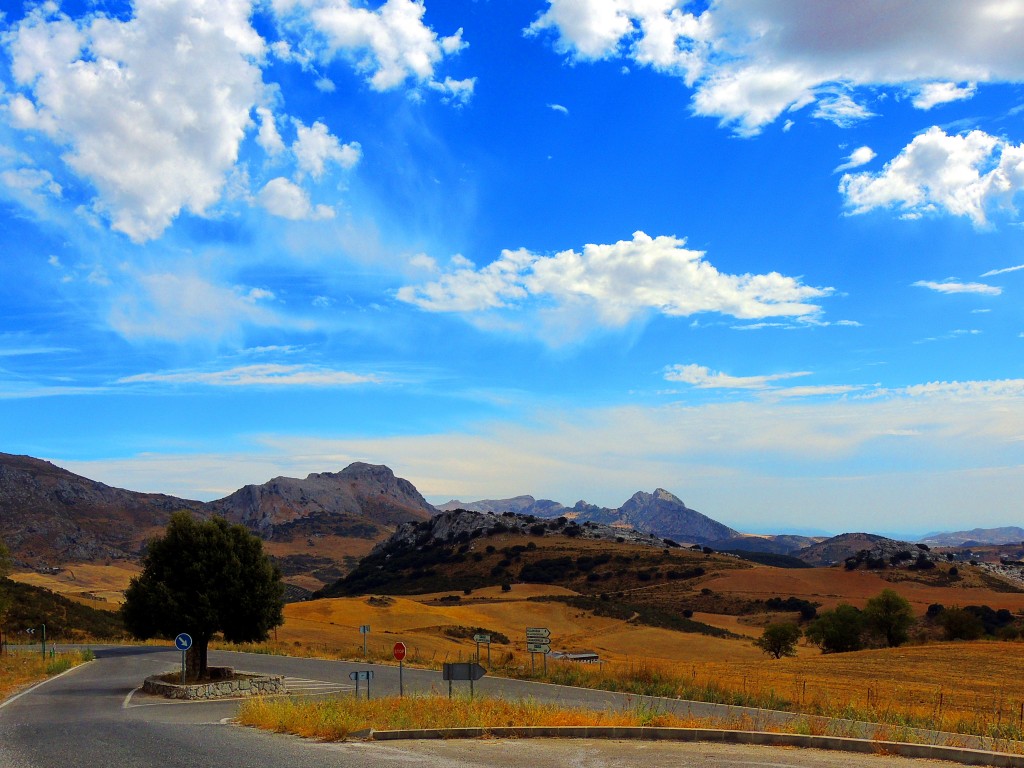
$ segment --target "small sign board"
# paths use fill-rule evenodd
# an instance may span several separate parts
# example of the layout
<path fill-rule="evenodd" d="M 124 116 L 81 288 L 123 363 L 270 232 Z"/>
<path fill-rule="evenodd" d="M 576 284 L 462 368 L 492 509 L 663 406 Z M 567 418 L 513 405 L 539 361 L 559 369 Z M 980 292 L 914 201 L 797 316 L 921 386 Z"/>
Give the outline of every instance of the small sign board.
<path fill-rule="evenodd" d="M 551 651 L 551 647 L 549 643 L 533 642 L 527 642 L 527 649 L 529 653 L 539 653 L 546 654 Z"/>
<path fill-rule="evenodd" d="M 484 643 L 489 644 L 491 641 L 491 636 L 487 634 L 475 634 L 472 639 L 477 643 Z"/>
<path fill-rule="evenodd" d="M 186 633 L 179 633 L 175 639 L 175 646 L 178 650 L 185 651 L 189 650 L 193 643 L 193 641 L 190 635 Z"/>
<path fill-rule="evenodd" d="M 403 661 L 406 656 L 407 650 L 406 645 L 402 642 L 396 642 L 393 648 L 393 654 L 395 659 L 399 661 Z"/>
<path fill-rule="evenodd" d="M 370 633 L 370 625 L 361 625 L 359 629 L 360 634 L 361 634 L 365 635 Z"/>
<path fill-rule="evenodd" d="M 549 639 L 551 634 L 548 628 L 531 627 L 526 629 L 526 634 L 528 641 L 541 641 Z"/>
<path fill-rule="evenodd" d="M 486 670 L 480 665 L 473 662 L 465 662 L 461 663 L 443 663 L 443 680 L 450 681 L 475 681 L 480 679 L 486 674 Z"/>
<path fill-rule="evenodd" d="M 349 674 L 349 679 L 353 681 L 365 681 L 372 680 L 374 676 L 374 672 L 371 669 L 366 671 L 354 671 Z"/>

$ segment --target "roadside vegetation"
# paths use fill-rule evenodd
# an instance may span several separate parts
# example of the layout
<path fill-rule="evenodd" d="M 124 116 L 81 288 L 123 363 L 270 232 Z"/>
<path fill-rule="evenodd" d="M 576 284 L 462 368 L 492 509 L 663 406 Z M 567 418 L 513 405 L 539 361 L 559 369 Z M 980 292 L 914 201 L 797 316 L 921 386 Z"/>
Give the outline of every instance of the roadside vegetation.
<path fill-rule="evenodd" d="M 48 655 L 44 656 L 37 647 L 31 650 L 26 647 L 17 652 L 0 655 L 0 701 L 20 690 L 45 679 L 59 674 L 71 668 L 94 658 L 92 652 L 87 650 L 71 653 L 59 653 L 53 656 Z"/>
<path fill-rule="evenodd" d="M 530 699 L 509 700 L 481 697 L 470 699 L 465 697 L 409 696 L 403 698 L 385 697 L 372 700 L 350 697 L 319 699 L 256 698 L 242 702 L 236 721 L 242 725 L 326 741 L 339 741 L 366 736 L 370 730 L 531 727 L 638 727 L 711 728 L 727 730 L 754 730 L 772 732 L 864 738 L 864 732 L 859 725 L 810 717 L 798 717 L 785 724 L 771 723 L 764 717 L 700 718 L 675 714 L 640 701 L 630 708 L 618 710 L 591 710 L 538 702 Z M 904 725 L 884 726 L 875 729 L 870 737 L 877 741 L 895 740 L 903 742 L 963 746 L 963 737 L 952 735 L 941 739 L 925 738 Z M 1024 753 L 1024 744 L 1000 738 L 990 745 L 996 751 Z"/>

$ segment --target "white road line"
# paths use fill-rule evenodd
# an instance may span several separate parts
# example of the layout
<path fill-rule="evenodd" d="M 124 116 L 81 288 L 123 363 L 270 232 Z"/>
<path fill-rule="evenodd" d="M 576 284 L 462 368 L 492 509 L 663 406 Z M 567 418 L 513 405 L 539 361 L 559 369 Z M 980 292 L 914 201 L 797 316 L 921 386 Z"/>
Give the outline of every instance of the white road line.
<path fill-rule="evenodd" d="M 82 664 L 72 667 L 57 675 L 42 681 L 24 691 L 13 696 L 0 703 L 0 709 L 2 709 L 15 701 L 52 681 L 56 680 L 65 675 L 87 665 L 92 662 L 83 662 Z"/>

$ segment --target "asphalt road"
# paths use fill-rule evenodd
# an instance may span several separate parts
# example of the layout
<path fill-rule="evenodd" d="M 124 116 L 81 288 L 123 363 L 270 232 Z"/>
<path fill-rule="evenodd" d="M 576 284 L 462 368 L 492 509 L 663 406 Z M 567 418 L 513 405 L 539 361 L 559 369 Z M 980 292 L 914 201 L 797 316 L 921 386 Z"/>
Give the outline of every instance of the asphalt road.
<path fill-rule="evenodd" d="M 178 702 L 148 696 L 137 690 L 145 676 L 176 669 L 181 655 L 172 649 L 144 647 L 119 647 L 96 650 L 97 660 L 0 704 L 0 767 L 5 768 L 200 768 L 263 766 L 374 768 L 400 768 L 464 765 L 482 768 L 522 765 L 530 768 L 602 766 L 653 768 L 657 766 L 872 766 L 895 765 L 905 768 L 935 767 L 935 762 L 801 750 L 702 744 L 586 741 L 475 741 L 324 744 L 230 725 L 239 702 Z M 371 695 L 398 694 L 398 667 L 211 651 L 210 663 L 249 671 L 285 674 L 292 691 L 307 695 L 355 695 L 348 675 L 352 670 L 374 670 Z M 474 685 L 480 695 L 524 696 L 594 708 L 636 706 L 636 697 L 519 681 L 485 678 Z M 448 693 L 439 672 L 405 669 L 405 692 Z M 721 710 L 714 705 L 659 701 L 698 712 Z M 455 684 L 467 691 L 467 682 Z"/>

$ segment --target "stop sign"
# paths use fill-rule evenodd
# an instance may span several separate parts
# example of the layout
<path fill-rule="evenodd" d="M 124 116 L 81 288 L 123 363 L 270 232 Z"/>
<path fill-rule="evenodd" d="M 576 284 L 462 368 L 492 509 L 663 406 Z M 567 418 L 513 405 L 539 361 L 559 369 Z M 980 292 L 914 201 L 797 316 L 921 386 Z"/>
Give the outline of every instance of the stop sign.
<path fill-rule="evenodd" d="M 394 658 L 399 661 L 401 661 L 405 658 L 407 649 L 406 650 L 406 645 L 402 642 L 396 642 L 393 649 Z"/>

